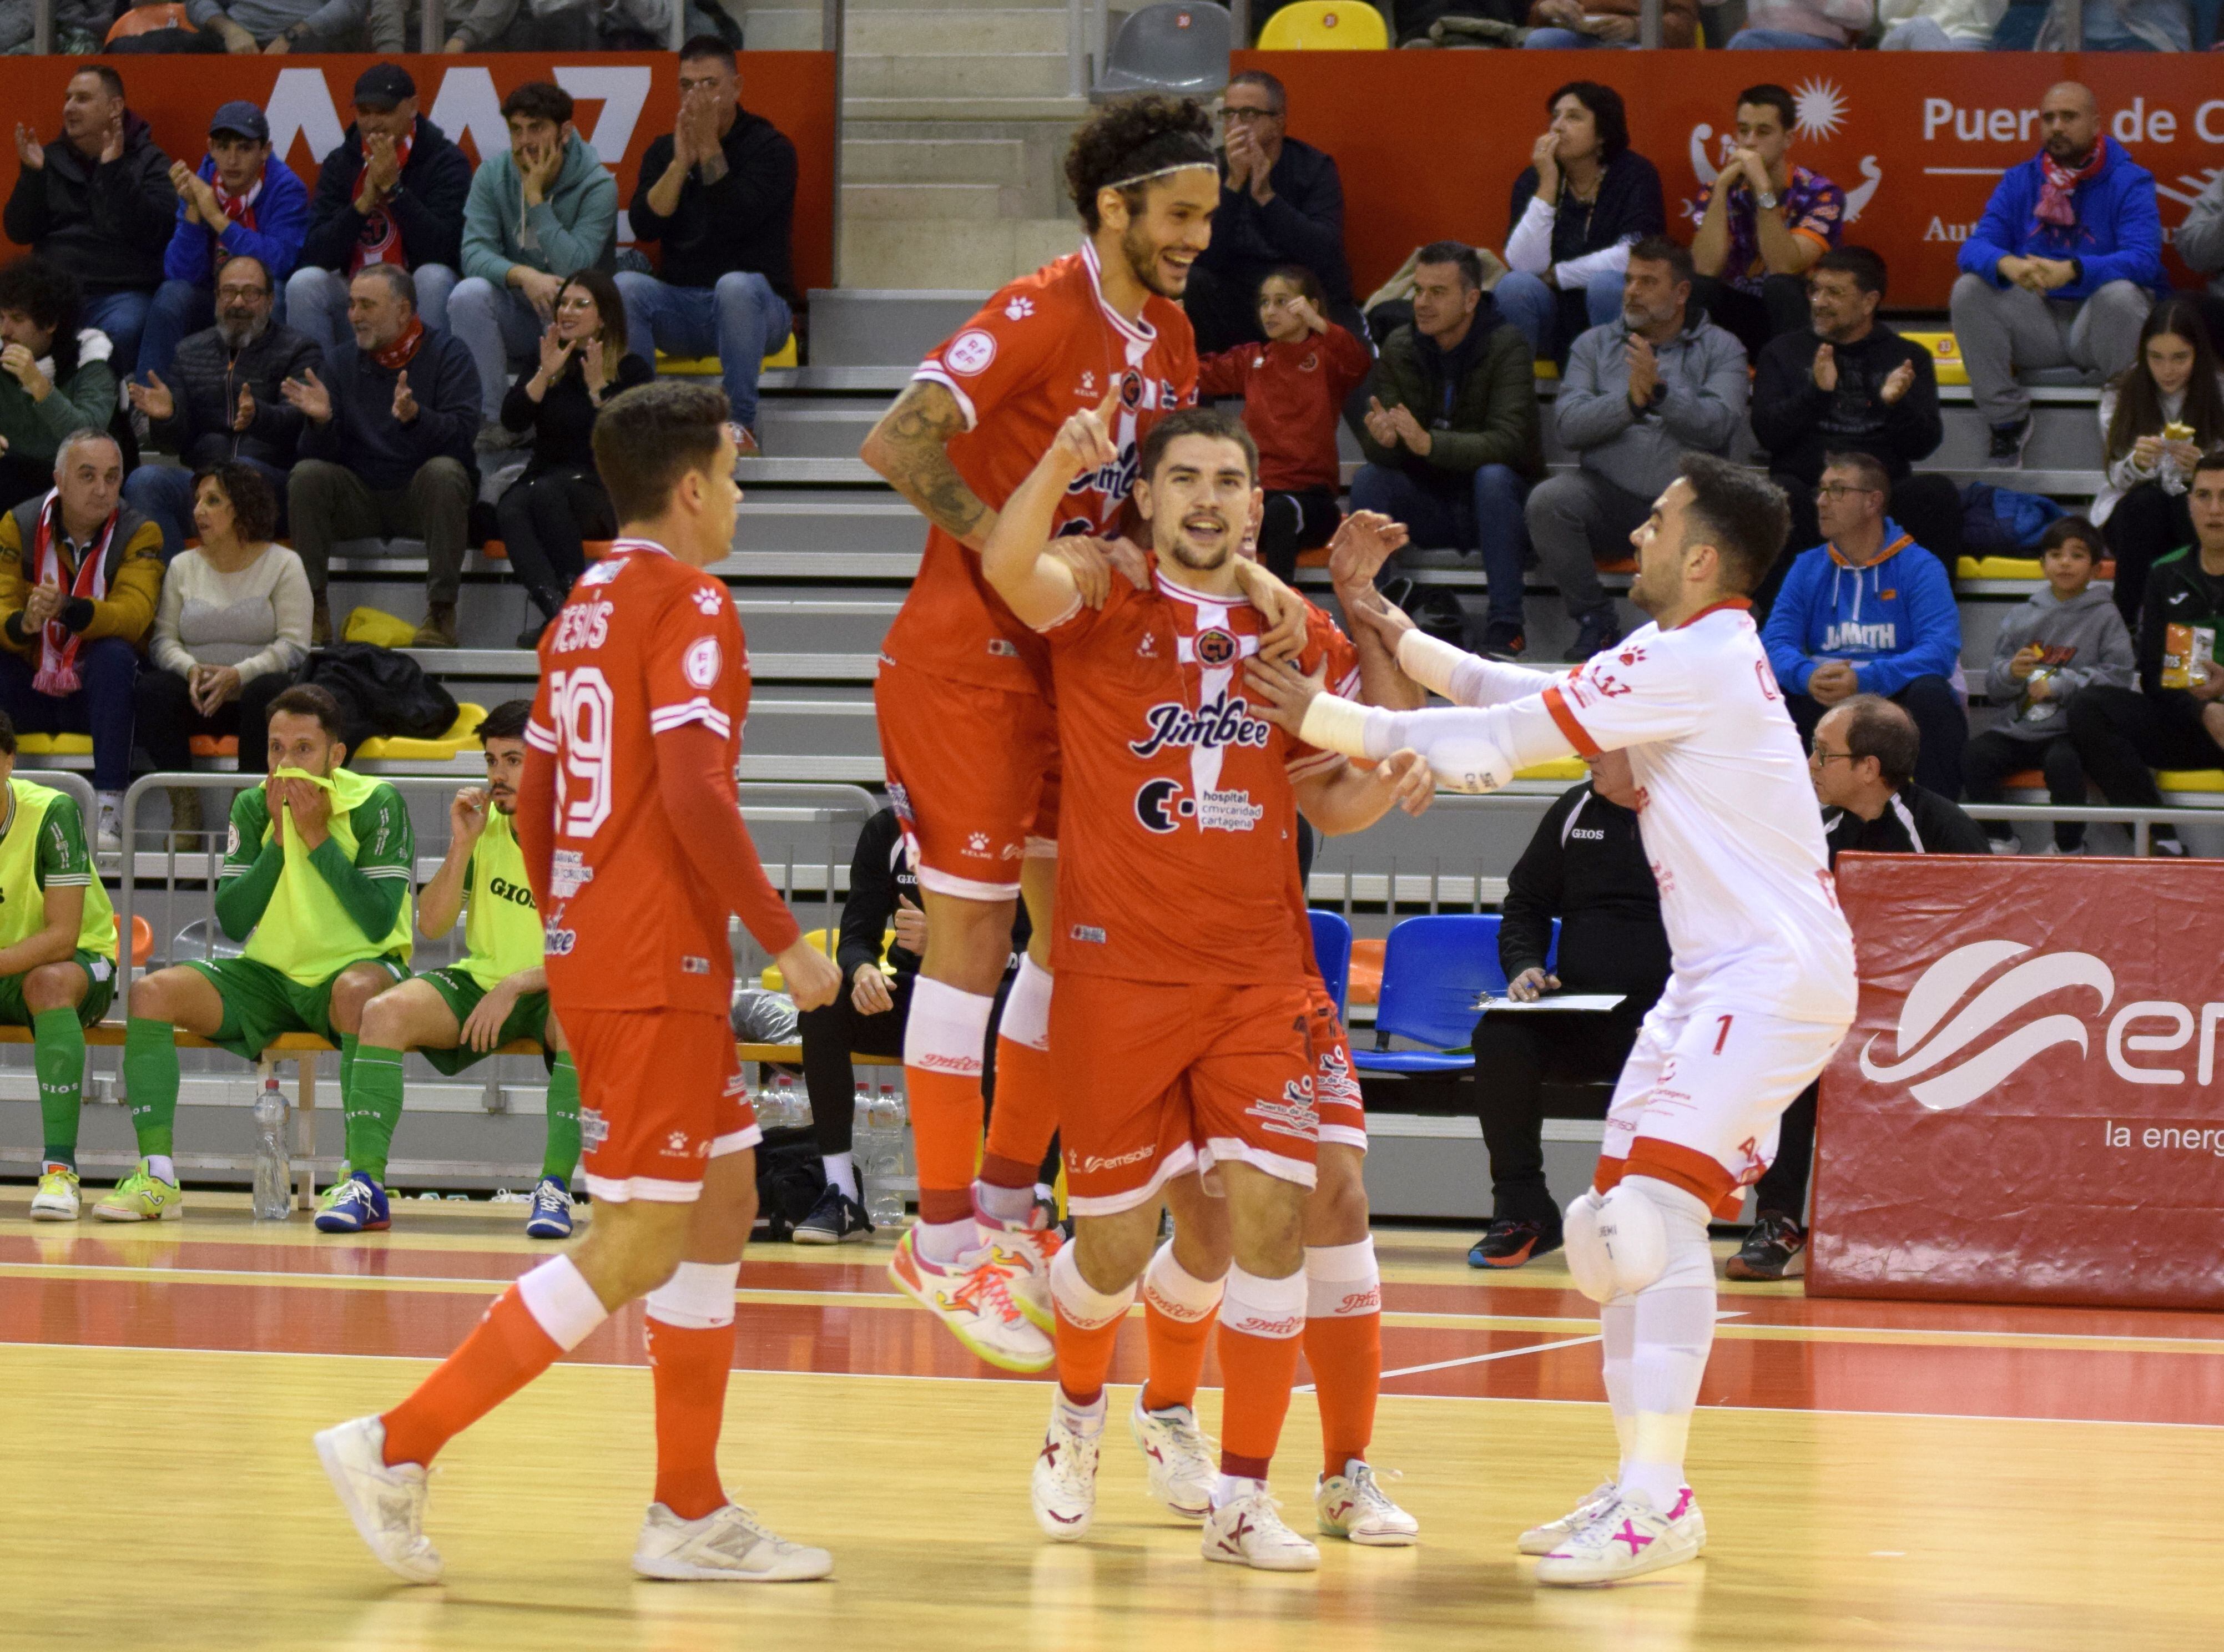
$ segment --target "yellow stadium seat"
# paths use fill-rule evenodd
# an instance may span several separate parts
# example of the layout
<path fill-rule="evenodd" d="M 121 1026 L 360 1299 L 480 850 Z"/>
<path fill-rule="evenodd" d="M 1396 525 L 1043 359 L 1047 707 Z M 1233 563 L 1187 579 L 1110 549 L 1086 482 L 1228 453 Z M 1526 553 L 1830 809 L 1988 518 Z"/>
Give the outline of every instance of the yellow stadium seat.
<path fill-rule="evenodd" d="M 1955 336 L 1951 332 L 1908 331 L 1902 331 L 1902 337 L 1927 349 L 1934 357 L 1937 382 L 1942 386 L 1965 386 L 1969 382 L 1965 363 L 1960 354 Z"/>
<path fill-rule="evenodd" d="M 1581 758 L 1569 757 L 1544 763 L 1518 772 L 1513 778 L 1518 780 L 1538 781 L 1575 781 L 1583 779 L 1589 771 Z"/>
<path fill-rule="evenodd" d="M 2044 577 L 2039 559 L 1990 556 L 1980 558 L 1965 555 L 1957 559 L 1956 576 L 1960 579 L 2019 580 L 2040 581 Z"/>
<path fill-rule="evenodd" d="M 398 737 L 374 738 L 364 741 L 356 755 L 363 760 L 447 760 L 477 746 L 476 730 L 487 715 L 486 709 L 475 703 L 459 703 L 457 718 L 445 733 L 435 739 Z"/>
<path fill-rule="evenodd" d="M 1260 50 L 1381 50 L 1389 47 L 1388 32 L 1381 11 L 1361 0 L 1298 0 L 1274 13 L 1261 33 L 1258 44 Z"/>
<path fill-rule="evenodd" d="M 42 734 L 28 734 L 19 736 L 17 750 L 20 755 L 72 755 L 90 756 L 93 749 L 91 735 L 76 734 L 46 735 Z"/>
<path fill-rule="evenodd" d="M 2199 771 L 2158 771 L 2156 775 L 2157 784 L 2163 792 L 2224 793 L 2224 770 L 2202 770 Z"/>
<path fill-rule="evenodd" d="M 659 351 L 654 363 L 659 375 L 679 376 L 718 376 L 723 369 L 716 356 L 694 358 L 676 357 Z M 796 367 L 799 363 L 795 335 L 792 333 L 780 350 L 763 357 L 760 370 Z"/>
<path fill-rule="evenodd" d="M 1533 375 L 1538 381 L 1556 381 L 1561 377 L 1557 362 L 1550 360 L 1538 360 L 1533 365 Z"/>

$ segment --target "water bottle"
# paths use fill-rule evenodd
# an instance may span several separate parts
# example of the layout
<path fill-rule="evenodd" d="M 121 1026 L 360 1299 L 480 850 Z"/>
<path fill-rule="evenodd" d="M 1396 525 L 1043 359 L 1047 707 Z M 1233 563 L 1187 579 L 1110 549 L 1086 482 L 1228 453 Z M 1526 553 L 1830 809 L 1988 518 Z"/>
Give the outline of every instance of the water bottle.
<path fill-rule="evenodd" d="M 806 1077 L 795 1082 L 791 1099 L 793 1113 L 791 1123 L 799 1128 L 808 1128 L 813 1124 L 812 1109 Z"/>
<path fill-rule="evenodd" d="M 255 1220 L 285 1220 L 289 1215 L 292 1203 L 291 1170 L 287 1135 L 291 1108 L 273 1070 L 265 1069 L 263 1085 L 251 1109 L 256 1136 L 252 1204 Z"/>
<path fill-rule="evenodd" d="M 903 1157 L 904 1120 L 902 1105 L 893 1085 L 883 1085 L 869 1110 L 872 1122 L 870 1157 L 864 1173 L 868 1217 L 876 1227 L 900 1227 L 906 1214 Z"/>
<path fill-rule="evenodd" d="M 778 1125 L 783 1128 L 794 1128 L 807 1122 L 809 1113 L 792 1075 L 782 1073 L 776 1077 L 774 1087 L 774 1105 Z"/>

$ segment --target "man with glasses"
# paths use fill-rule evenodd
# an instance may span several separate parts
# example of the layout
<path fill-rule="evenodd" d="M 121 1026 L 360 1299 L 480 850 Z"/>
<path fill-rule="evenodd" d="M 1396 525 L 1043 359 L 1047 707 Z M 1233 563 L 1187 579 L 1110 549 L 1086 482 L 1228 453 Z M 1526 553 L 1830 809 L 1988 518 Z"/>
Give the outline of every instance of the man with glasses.
<path fill-rule="evenodd" d="M 1842 852 L 1987 855 L 1990 848 L 1983 830 L 1953 802 L 1913 780 L 1924 742 L 1913 720 L 1903 708 L 1874 696 L 1860 695 L 1837 703 L 1816 727 L 1810 745 L 1810 775 L 1824 814 L 1826 847 L 1832 867 Z M 1783 1113 L 1776 1158 L 1754 1186 L 1755 1220 L 1739 1252 L 1725 1264 L 1728 1278 L 1775 1281 L 1804 1272 L 1808 1234 L 1805 1211 L 1814 1140 L 1817 1086 L 1810 1083 Z"/>
<path fill-rule="evenodd" d="M 1262 70 L 1246 70 L 1233 77 L 1223 98 L 1222 190 L 1210 244 L 1191 269 L 1185 303 L 1201 356 L 1264 339 L 1256 318 L 1256 293 L 1260 281 L 1275 268 L 1295 264 L 1312 271 L 1326 292 L 1326 315 L 1363 339 L 1369 335 L 1355 306 L 1343 245 L 1343 197 L 1336 161 L 1323 151 L 1286 135 L 1286 95 L 1279 79 Z"/>
<path fill-rule="evenodd" d="M 1753 432 L 1768 455 L 1772 480 L 1786 492 L 1791 512 L 1793 547 L 1810 546 L 1821 537 L 1812 499 L 1829 452 L 1860 451 L 1878 458 L 1892 480 L 1889 513 L 1949 568 L 1960 553 L 1962 501 L 1952 479 L 1942 474 L 1915 475 L 1911 467 L 1937 450 L 1943 432 L 1930 353 L 1877 319 L 1888 281 L 1885 260 L 1865 247 L 1843 247 L 1823 255 L 1808 275 L 1810 326 L 1772 340 L 1759 357 L 1750 406 Z M 1782 559 L 1754 597 L 1765 610 L 1787 566 Z"/>
<path fill-rule="evenodd" d="M 1921 751 L 1912 766 L 1914 779 L 1949 799 L 1961 792 L 1962 754 L 1969 732 L 1957 678 L 1961 640 L 1958 609 L 1943 565 L 1885 513 L 1891 482 L 1882 463 L 1867 452 L 1829 453 L 1814 502 L 1824 543 L 1802 552 L 1792 564 L 1761 635 L 1797 728 L 1810 739 L 1828 711 L 1858 695 L 1880 697 L 1905 709 L 1919 733 Z"/>
<path fill-rule="evenodd" d="M 255 255 L 238 255 L 222 259 L 216 277 L 217 323 L 179 343 L 167 375 L 148 371 L 125 383 L 132 407 L 147 416 L 154 444 L 178 454 L 182 466 L 142 465 L 125 480 L 124 497 L 161 527 L 165 564 L 178 554 L 191 533 L 194 473 L 203 467 L 236 460 L 261 471 L 282 504 L 304 422 L 301 413 L 283 398 L 282 384 L 320 364 L 320 352 L 312 338 L 274 320 L 273 273 Z"/>

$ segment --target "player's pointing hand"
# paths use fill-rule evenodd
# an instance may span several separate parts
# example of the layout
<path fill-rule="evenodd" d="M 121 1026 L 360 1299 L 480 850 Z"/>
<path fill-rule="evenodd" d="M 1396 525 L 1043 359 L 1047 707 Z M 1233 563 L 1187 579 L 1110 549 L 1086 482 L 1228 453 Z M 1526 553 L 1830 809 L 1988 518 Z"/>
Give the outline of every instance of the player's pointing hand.
<path fill-rule="evenodd" d="M 1101 469 L 1117 461 L 1118 447 L 1111 433 L 1121 394 L 1116 385 L 1099 406 L 1067 417 L 1054 443 L 1054 449 L 1071 462 L 1075 474 Z"/>

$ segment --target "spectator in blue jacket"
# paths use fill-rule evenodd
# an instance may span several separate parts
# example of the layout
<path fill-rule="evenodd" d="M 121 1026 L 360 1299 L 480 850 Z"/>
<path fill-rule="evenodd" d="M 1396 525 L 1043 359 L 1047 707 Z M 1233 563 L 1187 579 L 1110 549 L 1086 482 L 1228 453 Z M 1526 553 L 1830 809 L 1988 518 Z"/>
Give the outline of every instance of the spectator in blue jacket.
<path fill-rule="evenodd" d="M 164 258 L 164 281 L 155 293 L 143 334 L 137 365 L 139 374 L 167 374 L 180 340 L 215 323 L 215 271 L 224 258 L 244 255 L 259 259 L 280 292 L 299 259 L 307 226 L 307 191 L 300 179 L 274 154 L 265 113 L 247 100 L 223 104 L 211 121 L 209 150 L 196 172 L 177 161 L 169 170 L 178 198 L 176 225 Z"/>
<path fill-rule="evenodd" d="M 1922 785 L 1949 799 L 1959 797 L 1968 722 L 1956 678 L 1961 642 L 1958 608 L 1943 565 L 1884 514 L 1892 482 L 1881 462 L 1864 452 L 1829 454 L 1816 493 L 1817 517 L 1827 540 L 1796 558 L 1765 623 L 1762 640 L 1802 741 L 1807 741 L 1827 710 L 1860 693 L 1887 697 L 1909 711 L 1922 737 L 1914 777 Z"/>
<path fill-rule="evenodd" d="M 2049 89 L 2040 104 L 2043 153 L 2006 173 L 1957 258 L 1962 273 L 1950 294 L 1953 326 L 1978 409 L 1992 429 L 1990 463 L 2019 467 L 2031 430 L 2029 389 L 2016 381 L 2016 370 L 2073 364 L 2106 381 L 2132 366 L 2139 355 L 2140 329 L 2156 295 L 2167 292 L 2155 180 L 2103 132 L 2094 94 L 2082 85 L 2066 81 Z"/>

